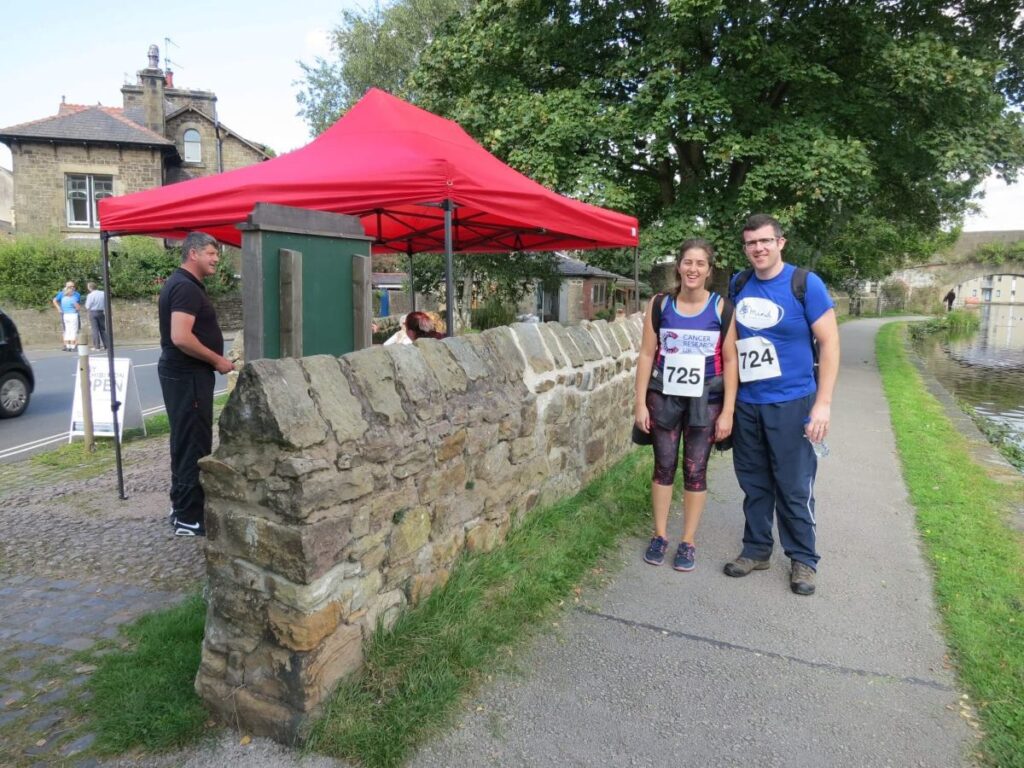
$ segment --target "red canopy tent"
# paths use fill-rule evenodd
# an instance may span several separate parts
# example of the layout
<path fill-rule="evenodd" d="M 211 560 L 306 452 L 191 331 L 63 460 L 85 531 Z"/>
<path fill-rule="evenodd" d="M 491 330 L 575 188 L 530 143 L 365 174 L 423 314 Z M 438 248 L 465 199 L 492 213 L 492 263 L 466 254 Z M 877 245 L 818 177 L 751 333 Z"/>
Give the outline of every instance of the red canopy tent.
<path fill-rule="evenodd" d="M 113 235 L 141 234 L 178 239 L 195 230 L 206 232 L 224 243 L 240 245 L 241 233 L 235 226 L 245 221 L 258 202 L 358 216 L 377 250 L 407 253 L 438 252 L 446 253 L 447 327 L 453 328 L 452 253 L 632 247 L 638 244 L 638 223 L 636 218 L 560 196 L 502 163 L 473 140 L 460 126 L 373 88 L 346 115 L 308 146 L 257 165 L 123 196 L 98 201 L 109 329 L 112 325 L 107 244 Z M 111 390 L 116 445 L 118 441 L 116 414 L 120 404 Z M 125 499 L 118 443 L 116 453 L 121 498 Z M 107 347 L 113 381 L 113 343 Z"/>
<path fill-rule="evenodd" d="M 101 230 L 108 233 L 139 234 L 178 238 L 193 230 L 201 230 L 236 246 L 242 238 L 235 225 L 244 221 L 257 201 L 358 216 L 377 249 L 409 253 L 445 251 L 443 204 L 452 208 L 450 249 L 465 252 L 488 252 L 636 246 L 639 239 L 637 219 L 558 195 L 502 163 L 473 140 L 460 126 L 373 88 L 342 118 L 308 146 L 258 165 L 98 202 Z"/>

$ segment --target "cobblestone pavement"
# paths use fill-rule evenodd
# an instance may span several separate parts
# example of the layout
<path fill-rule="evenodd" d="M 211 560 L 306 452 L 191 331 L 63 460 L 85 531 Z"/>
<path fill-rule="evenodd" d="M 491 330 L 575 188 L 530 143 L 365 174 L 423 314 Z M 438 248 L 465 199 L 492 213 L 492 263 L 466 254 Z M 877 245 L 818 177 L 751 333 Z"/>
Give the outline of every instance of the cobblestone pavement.
<path fill-rule="evenodd" d="M 166 437 L 125 444 L 124 469 L 127 500 L 119 500 L 115 472 L 111 469 L 94 478 L 76 479 L 77 468 L 56 469 L 27 461 L 0 467 L 0 766 L 49 765 L 87 766 L 96 764 L 94 759 L 74 757 L 88 749 L 96 736 L 84 731 L 74 712 L 74 700 L 81 695 L 93 665 L 77 662 L 74 654 L 118 637 L 118 626 L 173 603 L 202 583 L 202 540 L 174 538 L 167 521 L 168 450 Z"/>

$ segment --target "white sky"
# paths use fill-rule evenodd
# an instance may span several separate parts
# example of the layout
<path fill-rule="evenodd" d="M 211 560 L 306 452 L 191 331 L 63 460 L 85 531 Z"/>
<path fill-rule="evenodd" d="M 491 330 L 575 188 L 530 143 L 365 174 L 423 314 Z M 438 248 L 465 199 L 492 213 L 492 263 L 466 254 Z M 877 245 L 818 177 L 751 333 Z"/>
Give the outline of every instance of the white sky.
<path fill-rule="evenodd" d="M 305 124 L 296 114 L 300 60 L 308 62 L 329 52 L 327 33 L 339 21 L 342 8 L 367 4 L 358 0 L 303 0 L 292 7 L 268 0 L 180 0 L 165 6 L 150 3 L 87 7 L 70 0 L 48 0 L 32 3 L 6 3 L 0 21 L 0 128 L 56 114 L 62 95 L 70 103 L 122 106 L 120 87 L 126 81 L 135 83 L 135 73 L 146 66 L 148 45 L 155 44 L 171 59 L 177 87 L 213 90 L 218 96 L 218 114 L 222 123 L 246 138 L 269 145 L 280 154 L 304 145 L 311 138 Z M 982 214 L 965 220 L 965 230 L 1024 229 L 1024 184 L 1009 186 L 993 179 L 987 182 Z M 0 166 L 11 168 L 10 150 L 0 143 Z M 164 37 L 170 37 L 178 46 L 165 46 Z"/>

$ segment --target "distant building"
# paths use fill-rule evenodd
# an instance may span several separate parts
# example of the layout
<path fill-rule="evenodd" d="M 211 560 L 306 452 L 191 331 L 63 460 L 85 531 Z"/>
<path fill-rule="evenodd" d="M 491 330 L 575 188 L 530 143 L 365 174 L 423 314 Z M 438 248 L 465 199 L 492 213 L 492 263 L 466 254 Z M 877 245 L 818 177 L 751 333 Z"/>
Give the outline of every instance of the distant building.
<path fill-rule="evenodd" d="M 537 286 L 535 294 L 520 305 L 519 312 L 535 314 L 541 322 L 556 321 L 566 324 L 578 323 L 582 320 L 593 320 L 601 313 L 609 314 L 620 306 L 628 312 L 634 312 L 636 284 L 633 280 L 593 266 L 562 253 L 556 253 L 557 266 L 561 279 L 558 290 L 554 292 L 546 291 L 542 285 Z"/>
<path fill-rule="evenodd" d="M 12 172 L 4 168 L 0 168 L 0 234 L 11 232 L 13 228 L 13 176 Z"/>
<path fill-rule="evenodd" d="M 61 103 L 56 115 L 0 129 L 0 140 L 10 148 L 13 160 L 13 207 L 13 215 L 4 211 L 3 181 L 0 177 L 0 228 L 7 214 L 16 234 L 46 234 L 55 232 L 64 236 L 96 235 L 99 231 L 96 201 L 105 197 L 126 194 L 257 163 L 270 157 L 266 147 L 244 138 L 218 122 L 215 93 L 174 87 L 173 72 L 160 69 L 158 47 L 150 45 L 148 67 L 138 72 L 137 83 L 122 86 L 122 108 Z"/>

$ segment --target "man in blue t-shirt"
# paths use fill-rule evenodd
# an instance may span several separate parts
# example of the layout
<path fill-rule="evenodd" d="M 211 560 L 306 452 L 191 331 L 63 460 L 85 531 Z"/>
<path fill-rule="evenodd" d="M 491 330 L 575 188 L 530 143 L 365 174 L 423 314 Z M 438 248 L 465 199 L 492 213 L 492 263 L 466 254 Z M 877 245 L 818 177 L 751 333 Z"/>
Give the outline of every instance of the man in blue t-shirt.
<path fill-rule="evenodd" d="M 833 302 L 819 276 L 807 273 L 806 290 L 802 299 L 794 293 L 793 266 L 783 263 L 782 252 L 786 242 L 779 222 L 769 215 L 751 215 L 743 228 L 743 248 L 754 272 L 735 294 L 735 311 L 740 382 L 733 425 L 734 468 L 744 495 L 745 526 L 742 552 L 724 568 L 726 574 L 738 578 L 769 567 L 773 545 L 772 522 L 777 515 L 780 542 L 791 563 L 790 589 L 798 595 L 813 595 L 819 555 L 816 551 L 814 485 L 818 459 L 813 444 L 822 443 L 828 432 L 831 402 L 839 365 L 839 337 Z M 818 344 L 819 370 L 815 381 L 812 337 Z"/>

